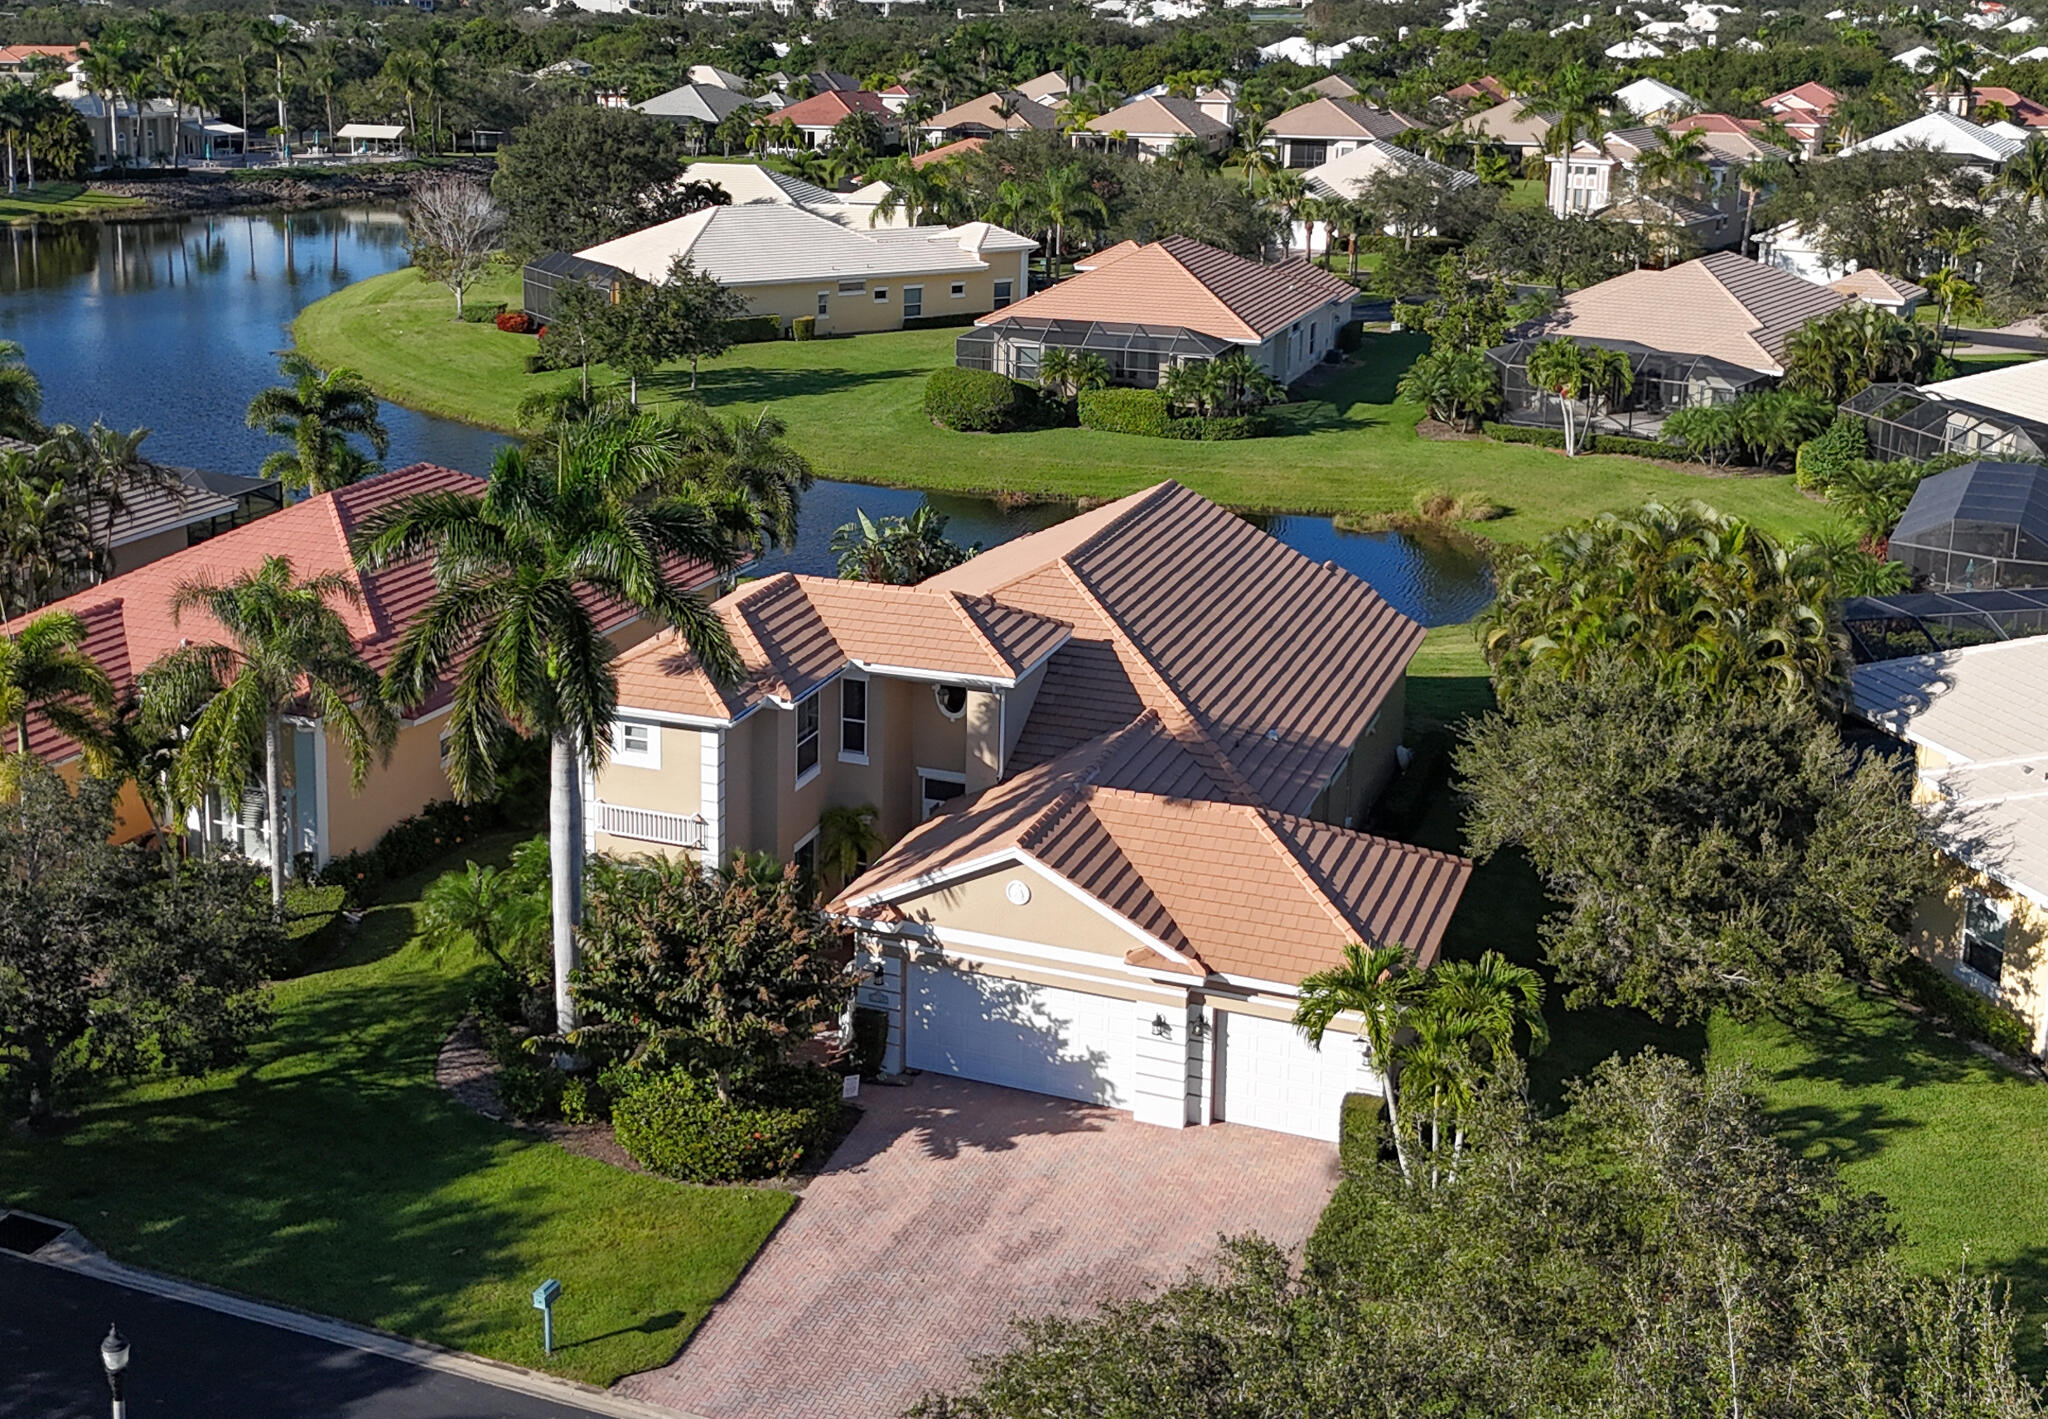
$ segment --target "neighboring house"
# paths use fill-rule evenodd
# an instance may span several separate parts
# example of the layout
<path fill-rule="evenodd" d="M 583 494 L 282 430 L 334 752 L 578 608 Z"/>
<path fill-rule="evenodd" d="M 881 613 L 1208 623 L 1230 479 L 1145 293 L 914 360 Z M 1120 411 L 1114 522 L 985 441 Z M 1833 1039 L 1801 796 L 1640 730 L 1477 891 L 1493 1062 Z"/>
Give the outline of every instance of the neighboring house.
<path fill-rule="evenodd" d="M 1661 123 L 1681 116 L 1698 106 L 1692 96 L 1673 86 L 1652 78 L 1644 77 L 1616 89 L 1614 100 L 1617 107 L 1647 125 Z"/>
<path fill-rule="evenodd" d="M 1385 140 L 1419 125 L 1396 113 L 1345 100 L 1320 98 L 1278 114 L 1264 126 L 1264 143 L 1277 151 L 1284 168 L 1313 168 L 1333 158 L 1344 156 L 1363 144 Z"/>
<path fill-rule="evenodd" d="M 1049 71 L 1017 85 L 1016 92 L 1022 97 L 1047 106 L 1056 108 L 1064 104 L 1073 89 L 1068 80 L 1056 71 Z"/>
<path fill-rule="evenodd" d="M 1831 288 L 1851 297 L 1863 305 L 1885 310 L 1894 315 L 1910 319 L 1930 294 L 1925 288 L 1915 283 L 1872 269 L 1861 269 L 1826 283 Z"/>
<path fill-rule="evenodd" d="M 1754 161 L 1789 158 L 1791 154 L 1782 146 L 1766 139 L 1764 121 L 1740 118 L 1723 113 L 1692 114 L 1672 121 L 1665 126 L 1671 133 L 1696 133 L 1709 152 L 1731 164 L 1738 165 Z"/>
<path fill-rule="evenodd" d="M 1328 74 L 1306 86 L 1305 92 L 1320 97 L 1344 100 L 1356 100 L 1361 98 L 1361 92 L 1356 85 L 1341 75 Z"/>
<path fill-rule="evenodd" d="M 830 210 L 840 204 L 841 195 L 803 179 L 758 164 L 744 163 L 700 162 L 687 165 L 682 174 L 682 181 L 715 184 L 728 195 L 735 206 L 759 203 L 803 207 L 830 215 Z"/>
<path fill-rule="evenodd" d="M 0 45 L 0 76 L 26 76 L 36 71 L 38 60 L 50 61 L 60 68 L 69 68 L 82 60 L 84 45 L 40 44 Z"/>
<path fill-rule="evenodd" d="M 1665 48 L 1649 39 L 1637 37 L 1616 42 L 1603 51 L 1604 57 L 1621 61 L 1635 61 L 1665 57 L 1667 52 Z"/>
<path fill-rule="evenodd" d="M 1899 384 L 1874 385 L 1852 397 L 1841 408 L 1862 419 L 1872 457 L 1920 462 L 1948 453 L 2003 460 L 2048 461 L 2048 361 L 2031 361 L 1916 387 Z"/>
<path fill-rule="evenodd" d="M 1788 133 L 1800 143 L 1808 156 L 1817 155 L 1821 150 L 1827 133 L 1829 120 L 1841 96 L 1822 83 L 1810 81 L 1764 99 L 1762 107 L 1782 124 Z"/>
<path fill-rule="evenodd" d="M 49 608 L 77 613 L 87 625 L 85 649 L 112 679 L 118 697 L 133 691 L 136 676 L 178 646 L 223 635 L 201 610 L 174 621 L 169 608 L 175 588 L 192 580 L 225 583 L 273 555 L 286 556 L 298 578 L 342 573 L 361 591 L 360 605 L 334 601 L 364 659 L 380 672 L 388 665 L 404 632 L 434 593 L 429 568 L 415 563 L 372 574 L 355 570 L 348 538 L 370 513 L 408 495 L 434 491 L 478 492 L 483 480 L 453 470 L 417 463 L 331 493 L 318 495 L 77 593 Z M 448 702 L 445 693 L 407 713 L 389 764 L 373 767 L 361 793 L 351 793 L 347 754 L 338 742 L 329 742 L 312 711 L 289 722 L 285 747 L 287 851 L 311 854 L 316 863 L 373 845 L 390 827 L 435 799 L 450 797 L 442 738 Z M 259 792 L 247 803 L 215 796 L 190 824 L 196 835 L 267 862 L 271 838 Z M 601 629 L 622 650 L 652 629 L 613 604 L 591 597 Z M 77 748 L 42 720 L 31 726 L 31 751 L 61 767 L 77 764 Z M 152 825 L 130 786 L 120 800 L 119 839 L 146 837 Z M 677 568 L 678 584 L 697 592 L 714 580 L 704 568 Z"/>
<path fill-rule="evenodd" d="M 1180 235 L 1144 245 L 1130 244 L 1099 254 L 1081 274 L 982 319 L 956 343 L 956 363 L 962 367 L 992 369 L 1026 381 L 1035 380 L 1043 350 L 1055 348 L 1102 353 L 1115 384 L 1153 387 L 1171 364 L 1214 358 L 1235 348 L 1248 351 L 1273 378 L 1289 385 L 1326 359 L 1350 313 L 1357 289 L 1336 276 L 1302 262 L 1254 262 Z"/>
<path fill-rule="evenodd" d="M 1922 478 L 1890 536 L 1888 555 L 1912 571 L 1916 587 L 1935 592 L 1981 591 L 2048 586 L 2048 468 L 2036 463 L 1977 460 Z"/>
<path fill-rule="evenodd" d="M 1781 361 L 1787 339 L 1802 326 L 1849 303 L 1847 295 L 1728 252 L 1719 252 L 1663 270 L 1640 269 L 1567 295 L 1556 310 L 1519 328 L 1509 343 L 1488 353 L 1502 374 L 1508 421 L 1551 425 L 1563 422 L 1557 398 L 1532 388 L 1524 368 L 1530 350 L 1541 340 L 1562 337 L 1627 353 L 1635 376 L 1633 386 L 1598 423 L 1606 431 L 1636 433 L 1654 432 L 1670 412 L 1688 406 L 1730 402 L 1741 395 L 1772 387 L 1784 372 Z"/>
<path fill-rule="evenodd" d="M 844 119 L 857 112 L 872 114 L 881 125 L 886 143 L 893 145 L 900 140 L 901 120 L 884 102 L 881 95 L 869 91 L 832 89 L 817 93 L 811 98 L 791 103 L 774 114 L 773 120 L 778 126 L 784 123 L 794 124 L 802 136 L 804 147 L 821 149 L 831 147 L 833 129 Z"/>
<path fill-rule="evenodd" d="M 1828 284 L 1853 274 L 1856 268 L 1853 261 L 1841 261 L 1830 258 L 1822 249 L 1822 231 L 1810 231 L 1797 222 L 1787 222 L 1756 233 L 1753 238 L 1757 259 L 1765 264 L 1817 283 Z"/>
<path fill-rule="evenodd" d="M 1935 813 L 1932 826 L 1945 868 L 1942 888 L 1918 904 L 1913 923 L 1914 949 L 1953 979 L 2017 1012 L 2032 1028 L 2034 1053 L 2048 1053 L 2048 695 L 2048 638 L 2039 636 L 1859 666 L 1853 673 L 1850 704 L 1857 715 L 1913 747 L 1916 763 L 1915 799 Z"/>
<path fill-rule="evenodd" d="M 1049 107 L 1012 90 L 984 94 L 941 112 L 918 125 L 927 142 L 938 145 L 970 137 L 985 138 L 996 134 L 1054 130 L 1058 124 L 1058 115 Z"/>
<path fill-rule="evenodd" d="M 895 83 L 880 91 L 884 104 L 891 112 L 900 116 L 914 100 L 920 96 L 920 91 L 900 83 Z"/>
<path fill-rule="evenodd" d="M 177 107 L 167 98 L 150 98 L 139 105 L 124 97 L 111 101 L 87 88 L 78 77 L 57 85 L 51 93 L 64 100 L 81 116 L 91 137 L 93 151 L 90 165 L 96 168 L 119 165 L 171 162 L 181 145 L 181 117 Z"/>
<path fill-rule="evenodd" d="M 1486 108 L 1507 102 L 1514 96 L 1508 86 L 1496 77 L 1489 75 L 1476 80 L 1455 86 L 1440 96 L 1442 102 L 1461 109 Z"/>
<path fill-rule="evenodd" d="M 1537 112 L 1523 113 L 1527 106 L 1521 99 L 1511 99 L 1459 119 L 1443 130 L 1446 134 L 1466 141 L 1487 142 L 1505 149 L 1514 160 L 1519 162 L 1546 149 L 1554 119 Z"/>
<path fill-rule="evenodd" d="M 689 66 L 685 76 L 689 84 L 721 87 L 743 95 L 747 94 L 751 86 L 748 81 L 738 74 L 709 64 L 701 63 Z"/>
<path fill-rule="evenodd" d="M 1301 174 L 1312 196 L 1349 201 L 1359 197 L 1376 177 L 1389 172 L 1405 172 L 1429 177 L 1444 192 L 1454 192 L 1477 185 L 1478 179 L 1471 171 L 1454 169 L 1389 142 L 1374 139 Z M 1313 258 L 1329 247 L 1328 225 L 1297 220 L 1292 225 L 1290 250 L 1298 247 Z"/>
<path fill-rule="evenodd" d="M 1935 111 L 1915 118 L 1842 149 L 1842 155 L 1920 147 L 1960 158 L 1968 165 L 1987 170 L 1996 169 L 2027 146 L 2024 139 L 1999 134 L 1946 111 Z"/>
<path fill-rule="evenodd" d="M 818 334 L 851 334 L 904 328 L 906 323 L 982 314 L 1008 305 L 1028 292 L 1028 262 L 1037 242 L 989 223 L 873 229 L 846 225 L 802 207 L 757 201 L 741 206 L 713 207 L 577 252 L 576 261 L 655 283 L 665 279 L 674 259 L 682 256 L 744 298 L 754 316 L 776 316 L 786 325 L 797 316 L 815 317 Z M 536 318 L 553 313 L 539 291 L 546 284 L 529 278 L 526 303 Z"/>
<path fill-rule="evenodd" d="M 956 158 L 981 149 L 987 142 L 987 138 L 969 137 L 929 149 L 910 158 L 911 167 L 920 169 Z"/>
<path fill-rule="evenodd" d="M 1659 131 L 1651 126 L 1611 131 L 1598 144 L 1581 139 L 1566 154 L 1549 156 L 1547 200 L 1551 211 L 1558 216 L 1598 214 L 1634 225 L 1682 229 L 1700 247 L 1712 249 L 1740 241 L 1742 205 L 1750 200 L 1734 177 L 1735 170 L 1756 158 L 1737 155 L 1736 146 L 1750 142 L 1745 135 L 1710 132 L 1701 133 L 1708 173 L 1704 187 L 1692 194 L 1647 192 L 1636 177 L 1645 156 L 1659 147 Z M 1780 151 L 1751 143 L 1764 154 Z"/>
<path fill-rule="evenodd" d="M 2034 129 L 2048 127 L 2048 108 L 2008 87 L 1988 85 L 1973 85 L 1966 92 L 1944 91 L 1932 85 L 1922 91 L 1930 111 L 1942 111 L 1967 119 L 1982 121 L 1984 106 L 1996 103 L 2006 111 L 2005 120 L 2021 128 Z"/>
<path fill-rule="evenodd" d="M 754 100 L 743 92 L 717 85 L 689 83 L 632 106 L 637 111 L 678 124 L 693 123 L 712 128 L 733 113 L 756 105 Z"/>
<path fill-rule="evenodd" d="M 738 685 L 715 685 L 676 639 L 664 636 L 620 658 L 619 726 L 609 761 L 590 786 L 594 849 L 621 854 L 664 852 L 716 863 L 744 849 L 815 865 L 823 810 L 870 805 L 887 849 L 835 899 L 833 912 L 859 932 L 863 1004 L 890 1016 L 886 1070 L 932 1070 L 1131 1110 L 1139 1120 L 1173 1128 L 1219 1120 L 1335 1139 L 1343 1095 L 1379 1087 L 1344 1018 L 1318 1053 L 1290 1023 L 1302 976 L 1336 963 L 1349 941 L 1401 942 L 1431 961 L 1470 872 L 1466 861 L 1355 831 L 1396 769 L 1407 665 L 1422 632 L 1348 572 L 1313 562 L 1188 490 L 1167 482 L 982 554 L 912 589 L 781 574 L 715 603 L 747 665 Z"/>
<path fill-rule="evenodd" d="M 1183 139 L 1192 138 L 1216 154 L 1226 150 L 1234 134 L 1229 123 L 1208 114 L 1196 100 L 1166 95 L 1138 99 L 1090 121 L 1084 131 L 1073 134 L 1074 146 L 1095 145 L 1105 148 L 1118 147 L 1125 153 L 1145 161 L 1158 157 Z"/>
<path fill-rule="evenodd" d="M 1892 62 L 1914 73 L 1922 72 L 1932 67 L 1938 56 L 1933 48 L 1923 45 L 1915 46 L 1892 57 Z"/>

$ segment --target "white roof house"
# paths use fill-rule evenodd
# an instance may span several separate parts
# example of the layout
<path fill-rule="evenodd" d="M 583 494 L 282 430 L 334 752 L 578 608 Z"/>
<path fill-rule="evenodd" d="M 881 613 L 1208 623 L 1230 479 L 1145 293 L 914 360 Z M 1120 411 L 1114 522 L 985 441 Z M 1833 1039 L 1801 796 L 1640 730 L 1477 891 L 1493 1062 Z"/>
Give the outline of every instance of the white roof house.
<path fill-rule="evenodd" d="M 1411 171 L 1432 177 L 1448 192 L 1475 185 L 1478 180 L 1475 174 L 1447 167 L 1426 157 L 1383 140 L 1371 140 L 1345 154 L 1304 171 L 1302 175 L 1310 191 L 1319 197 L 1356 198 L 1373 178 L 1390 171 Z"/>
<path fill-rule="evenodd" d="M 713 65 L 700 63 L 691 65 L 686 72 L 688 82 L 694 84 L 712 85 L 743 93 L 747 92 L 749 86 L 746 80 L 740 75 Z"/>
<path fill-rule="evenodd" d="M 1638 37 L 1617 42 L 1603 51 L 1605 57 L 1621 60 L 1635 60 L 1664 57 L 1667 51 L 1655 42 L 1645 38 Z M 1646 80 L 1640 82 L 1655 82 Z"/>
<path fill-rule="evenodd" d="M 1640 119 L 1660 114 L 1677 115 L 1695 106 L 1692 96 L 1673 86 L 1645 76 L 1616 90 L 1614 97 L 1617 106 Z"/>
<path fill-rule="evenodd" d="M 2005 162 L 2025 147 L 2025 142 L 2004 136 L 1943 110 L 1938 110 L 1920 116 L 1842 149 L 1843 157 L 1869 151 L 1881 151 L 1920 147 L 1995 166 Z"/>
<path fill-rule="evenodd" d="M 1924 45 L 1914 47 L 1892 57 L 1892 62 L 1900 65 L 1914 72 L 1921 72 L 1930 67 L 1936 55 L 1932 48 Z"/>
<path fill-rule="evenodd" d="M 1923 392 L 1948 400 L 1960 401 L 2048 426 L 2048 361 L 2035 360 L 1987 370 L 1922 386 Z"/>
<path fill-rule="evenodd" d="M 855 279 L 987 270 L 985 255 L 1033 251 L 1036 241 L 982 221 L 954 227 L 927 227 L 858 231 L 801 207 L 764 203 L 709 208 L 583 250 L 576 254 L 650 281 L 665 280 L 673 260 L 681 255 L 727 286 L 767 285 L 814 279 Z"/>
<path fill-rule="evenodd" d="M 682 181 L 713 183 L 725 191 L 735 206 L 762 202 L 815 208 L 835 206 L 840 202 L 840 196 L 809 181 L 754 164 L 700 162 L 687 165 L 682 173 Z"/>

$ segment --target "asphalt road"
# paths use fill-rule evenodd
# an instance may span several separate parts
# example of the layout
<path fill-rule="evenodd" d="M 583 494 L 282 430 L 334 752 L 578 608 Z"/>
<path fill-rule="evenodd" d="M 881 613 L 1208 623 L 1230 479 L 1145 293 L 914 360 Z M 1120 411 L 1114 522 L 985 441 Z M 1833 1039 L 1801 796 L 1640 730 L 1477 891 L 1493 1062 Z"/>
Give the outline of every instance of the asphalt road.
<path fill-rule="evenodd" d="M 0 1252 L 0 1419 L 101 1419 L 109 1413 L 108 1392 L 97 1348 L 112 1323 L 131 1343 L 129 1419 L 512 1419 L 587 1419 L 594 1411 L 533 1397 L 147 1294 Z"/>

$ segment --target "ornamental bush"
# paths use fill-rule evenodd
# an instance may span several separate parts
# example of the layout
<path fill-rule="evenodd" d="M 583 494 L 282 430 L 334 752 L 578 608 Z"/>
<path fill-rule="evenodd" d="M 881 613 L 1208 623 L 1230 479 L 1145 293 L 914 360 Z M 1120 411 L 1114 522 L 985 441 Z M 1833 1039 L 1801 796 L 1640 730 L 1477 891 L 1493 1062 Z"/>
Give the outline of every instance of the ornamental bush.
<path fill-rule="evenodd" d="M 732 1102 L 722 1101 L 711 1083 L 679 1070 L 641 1078 L 611 1105 L 615 1139 L 637 1161 L 654 1173 L 689 1182 L 731 1182 L 789 1174 L 830 1142 L 840 1107 L 841 1085 L 838 1076 L 812 1065 L 789 1065 L 735 1086 Z"/>
<path fill-rule="evenodd" d="M 1901 994 L 1964 1035 L 1980 1041 L 2009 1056 L 2023 1060 L 2033 1056 L 2033 1030 L 2015 1011 L 1957 982 L 1920 957 L 1908 955 L 1891 968 L 1889 984 Z"/>
<path fill-rule="evenodd" d="M 780 340 L 782 332 L 781 317 L 774 315 L 745 316 L 725 323 L 728 344 L 762 343 Z"/>
<path fill-rule="evenodd" d="M 531 333 L 535 326 L 532 318 L 523 312 L 505 312 L 500 307 L 500 313 L 496 314 L 494 322 L 498 329 L 509 333 L 522 334 Z"/>
<path fill-rule="evenodd" d="M 791 327 L 792 339 L 798 341 L 810 341 L 816 337 L 816 315 L 801 315 L 792 318 Z"/>
<path fill-rule="evenodd" d="M 1481 425 L 1482 431 L 1488 436 L 1500 442 L 1530 444 L 1545 447 L 1562 449 L 1565 445 L 1564 436 L 1561 430 L 1551 428 L 1505 424 L 1496 422 L 1486 422 Z"/>
<path fill-rule="evenodd" d="M 1166 437 L 1169 418 L 1167 400 L 1157 389 L 1106 388 L 1082 391 L 1078 398 L 1078 421 L 1080 428 L 1153 437 Z"/>
<path fill-rule="evenodd" d="M 1032 426 L 1039 418 L 1037 393 L 1032 387 L 995 372 L 944 366 L 931 374 L 925 387 L 924 410 L 933 422 L 949 430 L 971 432 L 996 432 Z"/>
<path fill-rule="evenodd" d="M 395 824 L 371 847 L 331 859 L 317 876 L 320 886 L 341 886 L 358 905 L 371 901 L 379 885 L 420 871 L 482 833 L 500 826 L 505 820 L 504 810 L 495 802 L 467 805 L 445 800 L 430 801 L 420 812 Z"/>
<path fill-rule="evenodd" d="M 1682 444 L 1644 438 L 1616 435 L 1594 435 L 1587 442 L 1587 451 L 1598 454 L 1612 454 L 1678 461 L 1695 460 L 1692 451 Z"/>
<path fill-rule="evenodd" d="M 1803 491 L 1822 492 L 1853 463 L 1863 459 L 1867 453 L 1867 438 L 1863 422 L 1854 415 L 1838 415 L 1826 431 L 1800 447 L 1795 458 L 1795 484 Z"/>

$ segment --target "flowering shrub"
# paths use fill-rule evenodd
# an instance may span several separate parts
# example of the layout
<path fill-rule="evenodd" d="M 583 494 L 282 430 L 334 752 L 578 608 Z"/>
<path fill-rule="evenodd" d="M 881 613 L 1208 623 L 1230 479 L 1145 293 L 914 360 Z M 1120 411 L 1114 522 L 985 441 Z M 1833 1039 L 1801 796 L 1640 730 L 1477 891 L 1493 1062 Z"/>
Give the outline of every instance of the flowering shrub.
<path fill-rule="evenodd" d="M 531 317 L 523 312 L 505 312 L 495 317 L 495 324 L 499 330 L 517 334 L 533 333 L 534 323 Z"/>

